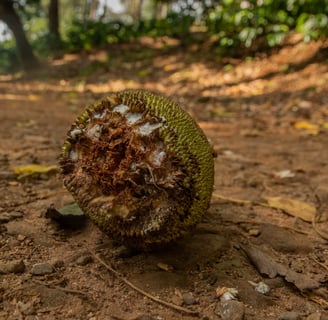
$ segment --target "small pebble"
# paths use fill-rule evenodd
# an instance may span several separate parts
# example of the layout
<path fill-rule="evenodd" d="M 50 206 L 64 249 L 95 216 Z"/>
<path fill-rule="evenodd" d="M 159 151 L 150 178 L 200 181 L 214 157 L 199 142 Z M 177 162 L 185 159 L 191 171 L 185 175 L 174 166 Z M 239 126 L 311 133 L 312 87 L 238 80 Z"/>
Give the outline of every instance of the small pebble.
<path fill-rule="evenodd" d="M 24 214 L 22 212 L 18 211 L 14 211 L 9 213 L 12 219 L 22 218 Z"/>
<path fill-rule="evenodd" d="M 0 261 L 0 274 L 16 273 L 20 273 L 24 272 L 25 268 L 25 265 L 23 261 L 21 260 L 13 260 L 8 262 Z"/>
<path fill-rule="evenodd" d="M 30 271 L 31 274 L 34 275 L 42 275 L 49 274 L 54 272 L 54 267 L 49 263 L 38 263 L 34 265 L 33 265 Z"/>
<path fill-rule="evenodd" d="M 186 305 L 192 305 L 196 303 L 196 300 L 191 292 L 187 293 L 185 293 L 182 295 L 183 303 Z"/>
<path fill-rule="evenodd" d="M 4 212 L 2 213 L 0 213 L 0 223 L 6 223 L 10 221 L 10 215 L 8 213 Z"/>
<path fill-rule="evenodd" d="M 78 257 L 75 262 L 78 265 L 82 266 L 86 265 L 94 260 L 92 258 L 90 255 L 83 255 L 79 257 Z"/>
<path fill-rule="evenodd" d="M 21 234 L 18 234 L 17 236 L 17 240 L 20 241 L 24 241 L 26 238 L 27 237 Z"/>
<path fill-rule="evenodd" d="M 258 282 L 260 283 L 251 282 L 253 281 L 248 281 L 253 287 L 254 285 L 255 291 L 256 291 L 262 294 L 267 294 L 269 293 L 271 289 L 270 288 L 267 284 L 262 281 Z"/>
<path fill-rule="evenodd" d="M 21 301 L 19 301 L 18 300 L 17 305 L 22 313 L 26 316 L 27 315 L 33 314 L 35 310 L 34 311 L 33 303 L 31 302 L 27 302 L 25 303 Z"/>
<path fill-rule="evenodd" d="M 227 320 L 242 320 L 244 317 L 245 308 L 243 303 L 235 300 L 230 300 L 226 301 L 222 301 L 217 304 L 214 313 L 222 318 L 220 319 Z"/>
<path fill-rule="evenodd" d="M 21 242 L 16 239 L 11 238 L 11 239 L 8 240 L 7 243 L 10 248 L 13 248 L 21 245 Z"/>
<path fill-rule="evenodd" d="M 270 288 L 267 284 L 263 282 L 259 282 L 255 287 L 255 291 L 256 291 L 262 294 L 268 294 L 270 292 Z"/>
<path fill-rule="evenodd" d="M 174 270 L 173 266 L 169 265 L 165 263 L 159 262 L 158 264 L 157 262 L 157 267 L 162 270 L 168 272 L 172 272 Z"/>
<path fill-rule="evenodd" d="M 288 312 L 287 312 L 283 314 L 279 317 L 279 320 L 301 320 L 301 317 L 299 313 L 292 311 Z"/>
<path fill-rule="evenodd" d="M 15 212 L 4 212 L 0 213 L 0 223 L 6 223 L 10 221 L 15 219 L 20 218 L 23 216 L 23 213 L 13 211 Z"/>
<path fill-rule="evenodd" d="M 251 237 L 252 236 L 256 237 L 260 235 L 261 233 L 262 232 L 258 229 L 250 229 L 248 233 Z"/>

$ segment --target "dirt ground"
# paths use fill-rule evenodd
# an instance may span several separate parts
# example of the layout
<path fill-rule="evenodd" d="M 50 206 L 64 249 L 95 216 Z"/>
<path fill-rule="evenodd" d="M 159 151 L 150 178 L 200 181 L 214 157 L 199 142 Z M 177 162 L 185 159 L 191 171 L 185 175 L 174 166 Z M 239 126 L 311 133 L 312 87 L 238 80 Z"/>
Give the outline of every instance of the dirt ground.
<path fill-rule="evenodd" d="M 219 60 L 209 48 L 193 46 L 184 49 L 144 39 L 142 44 L 117 45 L 90 54 L 67 55 L 34 75 L 0 75 L 0 223 L 0 305 L 0 319 L 111 319 L 115 320 L 178 319 L 297 319 L 328 320 L 328 94 L 327 43 L 319 42 L 306 44 L 293 39 L 283 47 L 268 55 L 260 54 L 254 58 Z M 58 208 L 72 202 L 71 196 L 64 188 L 58 174 L 34 174 L 19 178 L 12 169 L 31 164 L 56 165 L 67 129 L 84 107 L 111 92 L 128 88 L 141 88 L 171 97 L 193 116 L 204 130 L 217 154 L 215 161 L 215 187 L 210 208 L 203 221 L 192 234 L 171 247 L 152 253 L 134 252 L 116 243 L 103 234 L 89 221 L 75 228 L 64 228 L 44 215 L 51 204 Z M 152 300 L 127 285 L 121 277 L 157 298 L 185 309 L 179 311 Z M 267 204 L 273 198 L 298 200 L 291 209 Z M 100 262 L 97 257 L 114 268 L 121 276 L 115 275 Z M 304 216 L 309 206 L 318 212 L 308 219 Z"/>

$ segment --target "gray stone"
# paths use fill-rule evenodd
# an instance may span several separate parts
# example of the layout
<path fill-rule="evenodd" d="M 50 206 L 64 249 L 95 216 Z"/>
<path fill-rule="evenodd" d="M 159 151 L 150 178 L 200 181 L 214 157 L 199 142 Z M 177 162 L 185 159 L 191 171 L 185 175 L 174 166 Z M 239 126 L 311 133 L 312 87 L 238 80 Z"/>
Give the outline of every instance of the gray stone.
<path fill-rule="evenodd" d="M 1 213 L 0 214 L 0 223 L 5 223 L 9 222 L 11 217 L 10 217 L 9 213 L 3 212 Z"/>
<path fill-rule="evenodd" d="M 196 300 L 191 292 L 187 292 L 189 293 L 184 293 L 182 297 L 183 301 L 184 304 L 187 305 L 192 305 L 196 303 Z"/>
<path fill-rule="evenodd" d="M 23 216 L 23 213 L 16 211 L 12 211 L 14 212 L 4 212 L 0 213 L 0 223 L 6 223 L 10 221 L 15 219 L 20 218 Z"/>
<path fill-rule="evenodd" d="M 34 309 L 33 304 L 32 302 L 27 302 L 25 303 L 21 301 L 20 300 L 17 304 L 17 305 L 22 313 L 26 316 L 26 315 L 30 315 L 34 313 Z"/>
<path fill-rule="evenodd" d="M 34 275 L 41 275 L 50 274 L 54 272 L 54 267 L 49 263 L 38 263 L 34 265 L 33 265 L 30 271 L 31 274 Z"/>
<path fill-rule="evenodd" d="M 235 300 L 230 300 L 226 301 L 222 301 L 217 304 L 214 313 L 222 318 L 220 319 L 227 320 L 242 320 L 244 317 L 245 308 L 243 303 Z"/>
<path fill-rule="evenodd" d="M 13 260 L 8 262 L 2 261 L 0 261 L 0 274 L 16 273 L 20 273 L 24 272 L 25 268 L 25 265 L 23 261 L 21 260 Z"/>
<path fill-rule="evenodd" d="M 22 218 L 24 215 L 22 212 L 18 211 L 12 211 L 14 212 L 10 212 L 9 215 L 10 215 L 12 219 Z"/>
<path fill-rule="evenodd" d="M 79 257 L 75 260 L 76 264 L 82 266 L 86 265 L 94 260 L 92 258 L 90 255 L 83 255 Z"/>

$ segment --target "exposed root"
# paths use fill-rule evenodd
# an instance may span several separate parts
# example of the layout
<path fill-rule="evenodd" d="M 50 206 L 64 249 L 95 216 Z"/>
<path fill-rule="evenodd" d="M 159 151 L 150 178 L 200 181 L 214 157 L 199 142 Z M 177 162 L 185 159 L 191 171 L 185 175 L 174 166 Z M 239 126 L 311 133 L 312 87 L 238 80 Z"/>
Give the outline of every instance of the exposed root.
<path fill-rule="evenodd" d="M 135 285 L 125 278 L 122 274 L 117 271 L 110 265 L 103 260 L 93 251 L 85 244 L 85 246 L 94 258 L 101 264 L 109 271 L 128 286 L 142 295 L 146 297 L 155 302 L 165 306 L 176 311 L 193 316 L 199 316 L 199 312 L 190 310 L 165 301 L 156 297 L 141 289 Z"/>

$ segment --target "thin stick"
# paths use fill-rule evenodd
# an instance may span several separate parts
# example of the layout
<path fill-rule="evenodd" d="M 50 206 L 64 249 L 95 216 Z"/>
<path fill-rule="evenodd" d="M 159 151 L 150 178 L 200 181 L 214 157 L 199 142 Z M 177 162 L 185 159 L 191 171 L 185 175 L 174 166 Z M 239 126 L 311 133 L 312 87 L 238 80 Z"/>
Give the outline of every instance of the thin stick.
<path fill-rule="evenodd" d="M 87 293 L 86 293 L 82 291 L 71 289 L 65 288 L 58 286 L 50 284 L 48 284 L 44 282 L 36 280 L 33 280 L 31 281 L 37 284 L 43 285 L 47 287 L 55 289 L 68 293 L 74 294 L 78 294 L 82 295 L 87 296 Z"/>
<path fill-rule="evenodd" d="M 141 289 L 132 283 L 128 280 L 111 266 L 104 261 L 94 252 L 86 245 L 85 245 L 88 250 L 96 260 L 123 282 L 128 286 L 141 294 L 154 301 L 167 307 L 186 314 L 194 316 L 199 316 L 199 312 L 190 310 L 173 304 L 160 299 L 152 295 Z"/>

